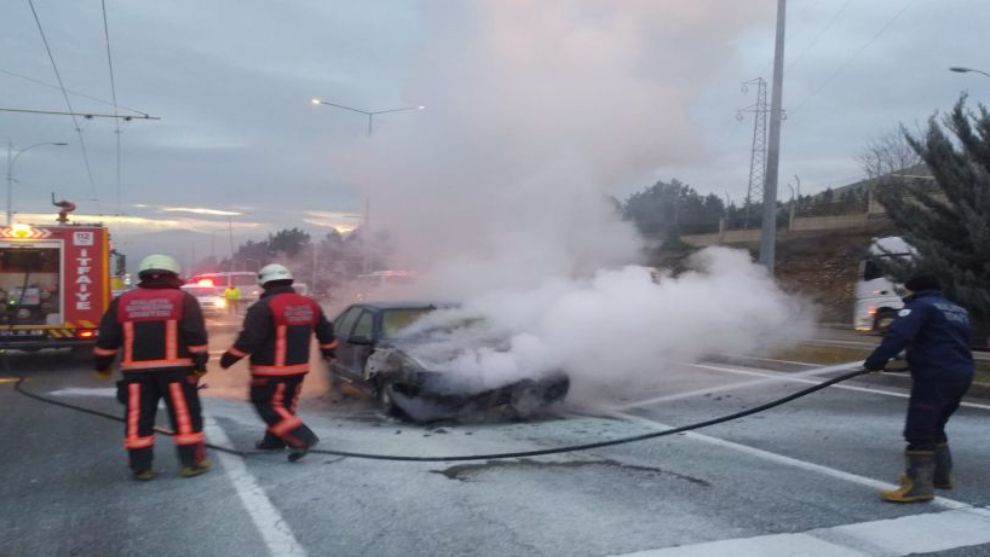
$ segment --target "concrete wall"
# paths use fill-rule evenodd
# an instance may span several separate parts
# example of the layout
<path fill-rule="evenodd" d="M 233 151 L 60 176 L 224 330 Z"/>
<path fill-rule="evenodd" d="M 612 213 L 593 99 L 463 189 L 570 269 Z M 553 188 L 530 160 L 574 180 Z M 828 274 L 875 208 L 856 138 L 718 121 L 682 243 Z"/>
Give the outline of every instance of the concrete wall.
<path fill-rule="evenodd" d="M 793 228 L 789 230 L 782 229 L 777 232 L 783 236 L 794 233 L 864 229 L 869 229 L 885 223 L 886 215 L 869 214 L 863 214 L 831 216 L 799 217 L 794 219 Z M 681 240 L 691 245 L 699 247 L 721 244 L 750 244 L 755 245 L 759 243 L 760 229 L 758 228 L 726 230 L 722 233 L 716 233 L 689 235 L 682 236 Z"/>

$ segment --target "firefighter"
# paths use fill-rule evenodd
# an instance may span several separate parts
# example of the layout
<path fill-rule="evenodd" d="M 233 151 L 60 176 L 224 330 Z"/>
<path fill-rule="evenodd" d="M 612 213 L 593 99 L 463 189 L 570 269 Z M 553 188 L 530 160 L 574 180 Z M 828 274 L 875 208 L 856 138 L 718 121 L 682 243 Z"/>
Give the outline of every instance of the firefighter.
<path fill-rule="evenodd" d="M 311 298 L 297 294 L 292 287 L 293 277 L 287 268 L 279 264 L 269 264 L 258 272 L 258 281 L 264 290 L 259 301 L 248 308 L 243 324 L 243 328 L 235 342 L 221 357 L 221 366 L 225 369 L 250 354 L 250 369 L 252 376 L 250 398 L 258 413 L 268 426 L 264 436 L 255 446 L 260 450 L 280 450 L 289 447 L 288 461 L 294 462 L 303 457 L 319 439 L 300 419 L 295 412 L 303 380 L 309 369 L 310 337 L 315 332 L 322 355 L 328 360 L 332 358 L 337 344 L 332 327 L 318 303 Z"/>
<path fill-rule="evenodd" d="M 102 318 L 94 351 L 95 368 L 102 377 L 109 378 L 115 357 L 122 350 L 120 366 L 124 378 L 118 382 L 117 399 L 125 405 L 125 443 L 129 456 L 129 465 L 135 479 L 150 480 L 156 475 L 152 467 L 155 423 L 159 399 L 164 398 L 175 434 L 174 439 L 181 465 L 180 475 L 192 478 L 211 469 L 205 454 L 205 440 L 202 428 L 201 407 L 197 391 L 199 377 L 205 373 L 208 356 L 207 335 L 201 309 L 195 297 L 181 290 L 180 267 L 173 258 L 165 255 L 150 255 L 140 263 L 138 288 L 124 293 L 114 300 Z"/>
<path fill-rule="evenodd" d="M 904 284 L 910 295 L 905 298 L 905 305 L 880 344 L 866 360 L 863 366 L 868 370 L 881 371 L 887 362 L 904 349 L 913 380 L 904 432 L 906 442 L 906 470 L 900 478 L 900 488 L 882 493 L 883 499 L 890 502 L 904 503 L 928 501 L 934 498 L 934 488 L 948 489 L 952 487 L 952 460 L 945 429 L 947 422 L 959 406 L 973 379 L 974 363 L 969 341 L 971 332 L 968 312 L 944 297 L 938 279 L 930 275 L 917 275 Z"/>

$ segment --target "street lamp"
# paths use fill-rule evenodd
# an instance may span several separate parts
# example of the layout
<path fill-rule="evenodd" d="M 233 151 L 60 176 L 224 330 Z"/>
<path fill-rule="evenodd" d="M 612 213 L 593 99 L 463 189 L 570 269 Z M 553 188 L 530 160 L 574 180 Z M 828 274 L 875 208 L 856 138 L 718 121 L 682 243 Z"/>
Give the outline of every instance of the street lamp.
<path fill-rule="evenodd" d="M 317 106 L 324 105 L 361 114 L 367 116 L 368 122 L 367 134 L 370 139 L 373 133 L 373 125 L 374 117 L 381 114 L 410 111 L 419 111 L 427 108 L 423 105 L 400 107 L 374 111 L 369 111 L 334 103 L 315 97 L 310 99 L 310 103 Z M 371 205 L 370 198 L 365 197 L 365 215 L 364 224 L 362 232 L 364 249 L 363 259 L 364 259 L 362 266 L 365 273 L 370 272 L 370 266 L 371 222 L 370 217 Z"/>
<path fill-rule="evenodd" d="M 978 73 L 990 78 L 990 73 L 977 69 L 965 67 L 950 67 L 949 70 L 953 72 L 960 73 Z"/>
<path fill-rule="evenodd" d="M 65 146 L 69 144 L 65 142 L 45 142 L 32 145 L 20 150 L 15 153 L 12 142 L 8 140 L 6 182 L 7 186 L 6 195 L 7 206 L 6 213 L 6 224 L 10 225 L 13 217 L 12 202 L 13 167 L 18 158 L 25 152 L 33 148 L 47 145 L 52 146 Z"/>
<path fill-rule="evenodd" d="M 314 105 L 325 105 L 361 114 L 367 116 L 368 120 L 368 136 L 370 137 L 373 132 L 373 122 L 374 116 L 382 114 L 407 111 L 423 110 L 427 107 L 420 105 L 394 108 L 375 111 L 368 111 L 339 104 L 333 103 L 314 97 L 309 101 Z"/>

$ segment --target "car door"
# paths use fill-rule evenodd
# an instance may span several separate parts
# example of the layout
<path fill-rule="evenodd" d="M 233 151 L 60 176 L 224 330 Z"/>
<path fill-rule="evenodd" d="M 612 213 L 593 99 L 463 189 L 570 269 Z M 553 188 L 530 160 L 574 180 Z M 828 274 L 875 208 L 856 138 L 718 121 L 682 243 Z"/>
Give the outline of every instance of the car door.
<path fill-rule="evenodd" d="M 343 375 L 352 380 L 360 378 L 360 370 L 356 376 L 352 370 L 354 358 L 354 345 L 347 341 L 352 337 L 353 328 L 363 311 L 361 305 L 354 305 L 349 307 L 334 320 L 334 331 L 338 341 L 338 346 L 336 350 L 336 356 L 332 365 L 332 373 Z"/>
<path fill-rule="evenodd" d="M 375 324 L 375 312 L 365 308 L 358 317 L 347 342 L 348 346 L 349 357 L 347 365 L 349 373 L 363 381 L 366 379 L 364 375 L 365 365 L 369 357 L 374 350 L 374 341 L 376 337 Z"/>

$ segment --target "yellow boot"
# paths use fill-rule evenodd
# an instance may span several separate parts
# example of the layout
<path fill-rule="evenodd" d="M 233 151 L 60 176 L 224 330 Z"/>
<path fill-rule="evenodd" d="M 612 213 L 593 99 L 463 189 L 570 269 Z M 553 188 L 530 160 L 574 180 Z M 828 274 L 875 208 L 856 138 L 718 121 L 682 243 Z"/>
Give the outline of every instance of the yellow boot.
<path fill-rule="evenodd" d="M 897 503 L 909 503 L 931 501 L 934 497 L 933 479 L 935 464 L 935 451 L 927 451 L 907 450 L 905 454 L 906 458 L 906 469 L 900 480 L 900 487 L 894 490 L 883 492 L 882 497 L 885 501 Z"/>
<path fill-rule="evenodd" d="M 183 477 L 187 478 L 197 476 L 207 472 L 211 469 L 211 464 L 209 460 L 204 459 L 191 466 L 186 466 L 181 468 L 179 473 Z"/>

